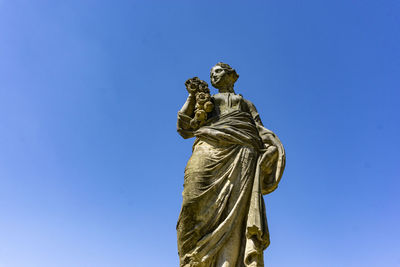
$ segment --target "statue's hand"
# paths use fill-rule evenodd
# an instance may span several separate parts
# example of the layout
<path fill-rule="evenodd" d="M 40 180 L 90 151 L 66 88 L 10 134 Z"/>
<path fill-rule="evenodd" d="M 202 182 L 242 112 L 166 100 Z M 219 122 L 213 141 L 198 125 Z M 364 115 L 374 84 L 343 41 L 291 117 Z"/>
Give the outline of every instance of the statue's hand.
<path fill-rule="evenodd" d="M 194 84 L 190 84 L 189 86 L 186 86 L 186 88 L 189 94 L 191 95 L 195 95 L 197 90 L 197 86 L 196 88 Z"/>
<path fill-rule="evenodd" d="M 189 79 L 185 82 L 186 90 L 188 91 L 189 95 L 195 95 L 199 88 L 199 84 L 200 82 L 199 78 L 195 77 L 190 79 Z"/>
<path fill-rule="evenodd" d="M 278 151 L 277 147 L 273 146 L 267 146 L 265 150 L 263 150 L 263 154 L 261 156 L 260 166 L 262 170 L 268 174 L 272 173 L 273 169 L 274 168 L 272 168 L 275 161 L 278 157 Z"/>
<path fill-rule="evenodd" d="M 276 146 L 276 147 L 280 144 L 278 144 L 276 139 L 274 135 L 275 134 L 269 133 L 267 134 L 263 134 L 261 137 L 264 144 L 272 146 Z"/>

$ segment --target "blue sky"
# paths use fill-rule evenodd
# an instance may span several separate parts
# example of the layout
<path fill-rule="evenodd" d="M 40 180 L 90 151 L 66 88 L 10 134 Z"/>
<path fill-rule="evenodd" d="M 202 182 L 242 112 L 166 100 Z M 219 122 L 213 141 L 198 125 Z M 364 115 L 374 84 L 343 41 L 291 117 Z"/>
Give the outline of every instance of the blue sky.
<path fill-rule="evenodd" d="M 265 253 L 266 266 L 297 267 L 317 267 L 400 266 L 400 162 L 399 158 L 400 38 L 400 3 L 394 0 L 376 1 L 245 1 L 48 1 L 0 0 L 0 267 L 178 267 L 175 226 L 180 208 L 184 166 L 190 156 L 193 139 L 183 140 L 176 132 L 176 114 L 186 99 L 185 80 L 196 75 L 209 82 L 209 70 L 218 61 L 230 63 L 240 75 L 235 90 L 256 105 L 265 125 L 278 134 L 286 149 L 288 163 L 278 190 L 265 197 L 272 243 Z"/>

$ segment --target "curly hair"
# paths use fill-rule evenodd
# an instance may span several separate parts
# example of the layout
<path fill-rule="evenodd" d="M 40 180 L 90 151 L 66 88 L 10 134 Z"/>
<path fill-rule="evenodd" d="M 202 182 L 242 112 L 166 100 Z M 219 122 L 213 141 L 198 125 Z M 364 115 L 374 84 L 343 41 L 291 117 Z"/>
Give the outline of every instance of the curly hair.
<path fill-rule="evenodd" d="M 239 76 L 236 71 L 235 69 L 234 69 L 228 64 L 222 62 L 218 62 L 215 66 L 219 66 L 227 72 L 228 74 L 233 75 L 233 82 L 237 82 L 236 81 L 239 77 Z"/>

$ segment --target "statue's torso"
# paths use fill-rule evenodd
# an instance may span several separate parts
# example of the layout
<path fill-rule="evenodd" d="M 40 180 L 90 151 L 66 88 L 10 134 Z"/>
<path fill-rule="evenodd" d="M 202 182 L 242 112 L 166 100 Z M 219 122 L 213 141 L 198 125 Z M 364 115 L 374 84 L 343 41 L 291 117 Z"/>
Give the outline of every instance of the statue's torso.
<path fill-rule="evenodd" d="M 219 93 L 214 95 L 213 95 L 212 99 L 213 97 L 215 107 L 215 111 L 216 115 L 221 115 L 235 110 L 246 111 L 247 111 L 247 106 L 242 96 L 238 94 L 232 93 Z"/>

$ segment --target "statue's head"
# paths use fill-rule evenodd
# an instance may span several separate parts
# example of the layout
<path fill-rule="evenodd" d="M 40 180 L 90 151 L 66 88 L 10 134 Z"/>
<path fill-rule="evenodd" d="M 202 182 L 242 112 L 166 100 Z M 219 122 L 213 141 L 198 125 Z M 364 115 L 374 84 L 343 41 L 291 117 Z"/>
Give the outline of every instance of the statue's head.
<path fill-rule="evenodd" d="M 211 83 L 214 87 L 218 89 L 227 88 L 231 88 L 233 89 L 234 84 L 238 78 L 239 76 L 234 69 L 229 66 L 229 65 L 225 63 L 219 62 L 213 67 L 212 68 L 210 72 L 210 77 Z"/>

